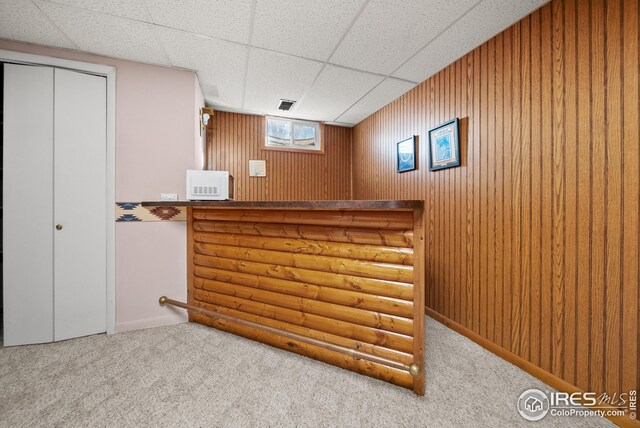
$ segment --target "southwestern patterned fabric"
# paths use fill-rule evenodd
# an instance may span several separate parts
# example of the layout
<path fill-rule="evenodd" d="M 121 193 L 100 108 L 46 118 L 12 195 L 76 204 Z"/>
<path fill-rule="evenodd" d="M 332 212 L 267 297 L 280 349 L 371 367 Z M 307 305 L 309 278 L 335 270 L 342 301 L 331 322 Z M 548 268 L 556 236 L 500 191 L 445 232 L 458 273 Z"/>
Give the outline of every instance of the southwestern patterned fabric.
<path fill-rule="evenodd" d="M 123 222 L 158 221 L 186 221 L 186 208 L 169 206 L 142 207 L 140 202 L 116 202 L 116 222 Z"/>

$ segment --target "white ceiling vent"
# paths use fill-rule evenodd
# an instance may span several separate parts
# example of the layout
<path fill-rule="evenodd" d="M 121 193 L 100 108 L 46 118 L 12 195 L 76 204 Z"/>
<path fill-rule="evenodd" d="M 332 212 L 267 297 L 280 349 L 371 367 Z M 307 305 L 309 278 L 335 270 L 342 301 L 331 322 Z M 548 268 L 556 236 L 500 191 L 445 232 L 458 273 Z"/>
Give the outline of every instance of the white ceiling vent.
<path fill-rule="evenodd" d="M 296 101 L 290 100 L 281 99 L 279 104 L 278 107 L 279 110 L 288 111 L 292 108 Z"/>

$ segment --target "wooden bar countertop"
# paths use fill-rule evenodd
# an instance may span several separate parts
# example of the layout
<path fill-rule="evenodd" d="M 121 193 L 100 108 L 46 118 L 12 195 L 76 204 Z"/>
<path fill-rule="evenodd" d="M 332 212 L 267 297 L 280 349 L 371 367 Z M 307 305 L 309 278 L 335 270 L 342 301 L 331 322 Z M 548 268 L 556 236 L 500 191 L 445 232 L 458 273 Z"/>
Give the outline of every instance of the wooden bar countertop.
<path fill-rule="evenodd" d="M 388 210 L 392 209 L 403 210 L 410 210 L 424 208 L 424 200 L 327 200 L 305 201 L 246 201 L 224 200 L 206 200 L 194 201 L 180 200 L 178 201 L 150 201 L 142 202 L 142 206 L 169 206 L 192 207 L 228 208 L 259 209 L 267 208 L 294 209 L 344 210 Z"/>

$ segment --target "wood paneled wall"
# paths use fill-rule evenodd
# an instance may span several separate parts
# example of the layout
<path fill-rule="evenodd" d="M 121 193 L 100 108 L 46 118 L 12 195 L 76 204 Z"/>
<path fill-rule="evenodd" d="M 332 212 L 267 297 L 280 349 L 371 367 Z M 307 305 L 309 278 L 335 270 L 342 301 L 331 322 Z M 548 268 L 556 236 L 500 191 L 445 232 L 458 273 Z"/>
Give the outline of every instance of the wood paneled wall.
<path fill-rule="evenodd" d="M 351 199 L 351 129 L 326 125 L 321 125 L 321 136 L 325 149 L 325 154 L 313 154 L 267 150 L 263 150 L 265 119 L 261 116 L 216 111 L 215 115 L 209 121 L 206 138 L 207 144 L 206 169 L 219 170 L 229 170 L 235 179 L 236 189 L 236 200 L 270 201 L 303 200 L 334 200 Z M 267 177 L 249 177 L 248 162 L 250 160 L 266 160 L 267 170 Z"/>
<path fill-rule="evenodd" d="M 639 388 L 639 207 L 640 180 L 638 58 L 639 53 L 638 2 L 634 0 L 555 0 L 460 59 L 356 126 L 353 137 L 354 198 L 359 199 L 426 199 L 427 307 L 581 389 L 612 393 Z M 435 172 L 428 172 L 426 142 L 428 129 L 455 117 L 460 117 L 462 167 Z M 419 170 L 400 174 L 395 172 L 395 143 L 413 134 L 419 135 Z"/>

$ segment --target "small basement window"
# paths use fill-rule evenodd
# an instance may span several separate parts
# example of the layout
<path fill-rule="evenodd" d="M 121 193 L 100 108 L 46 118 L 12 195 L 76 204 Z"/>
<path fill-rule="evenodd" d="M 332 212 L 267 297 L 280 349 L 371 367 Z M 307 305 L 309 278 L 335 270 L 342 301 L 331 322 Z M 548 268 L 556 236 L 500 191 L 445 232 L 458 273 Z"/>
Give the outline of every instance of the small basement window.
<path fill-rule="evenodd" d="M 318 122 L 304 121 L 294 119 L 266 116 L 265 149 L 291 151 L 321 153 L 325 152 L 321 144 L 320 125 Z"/>

